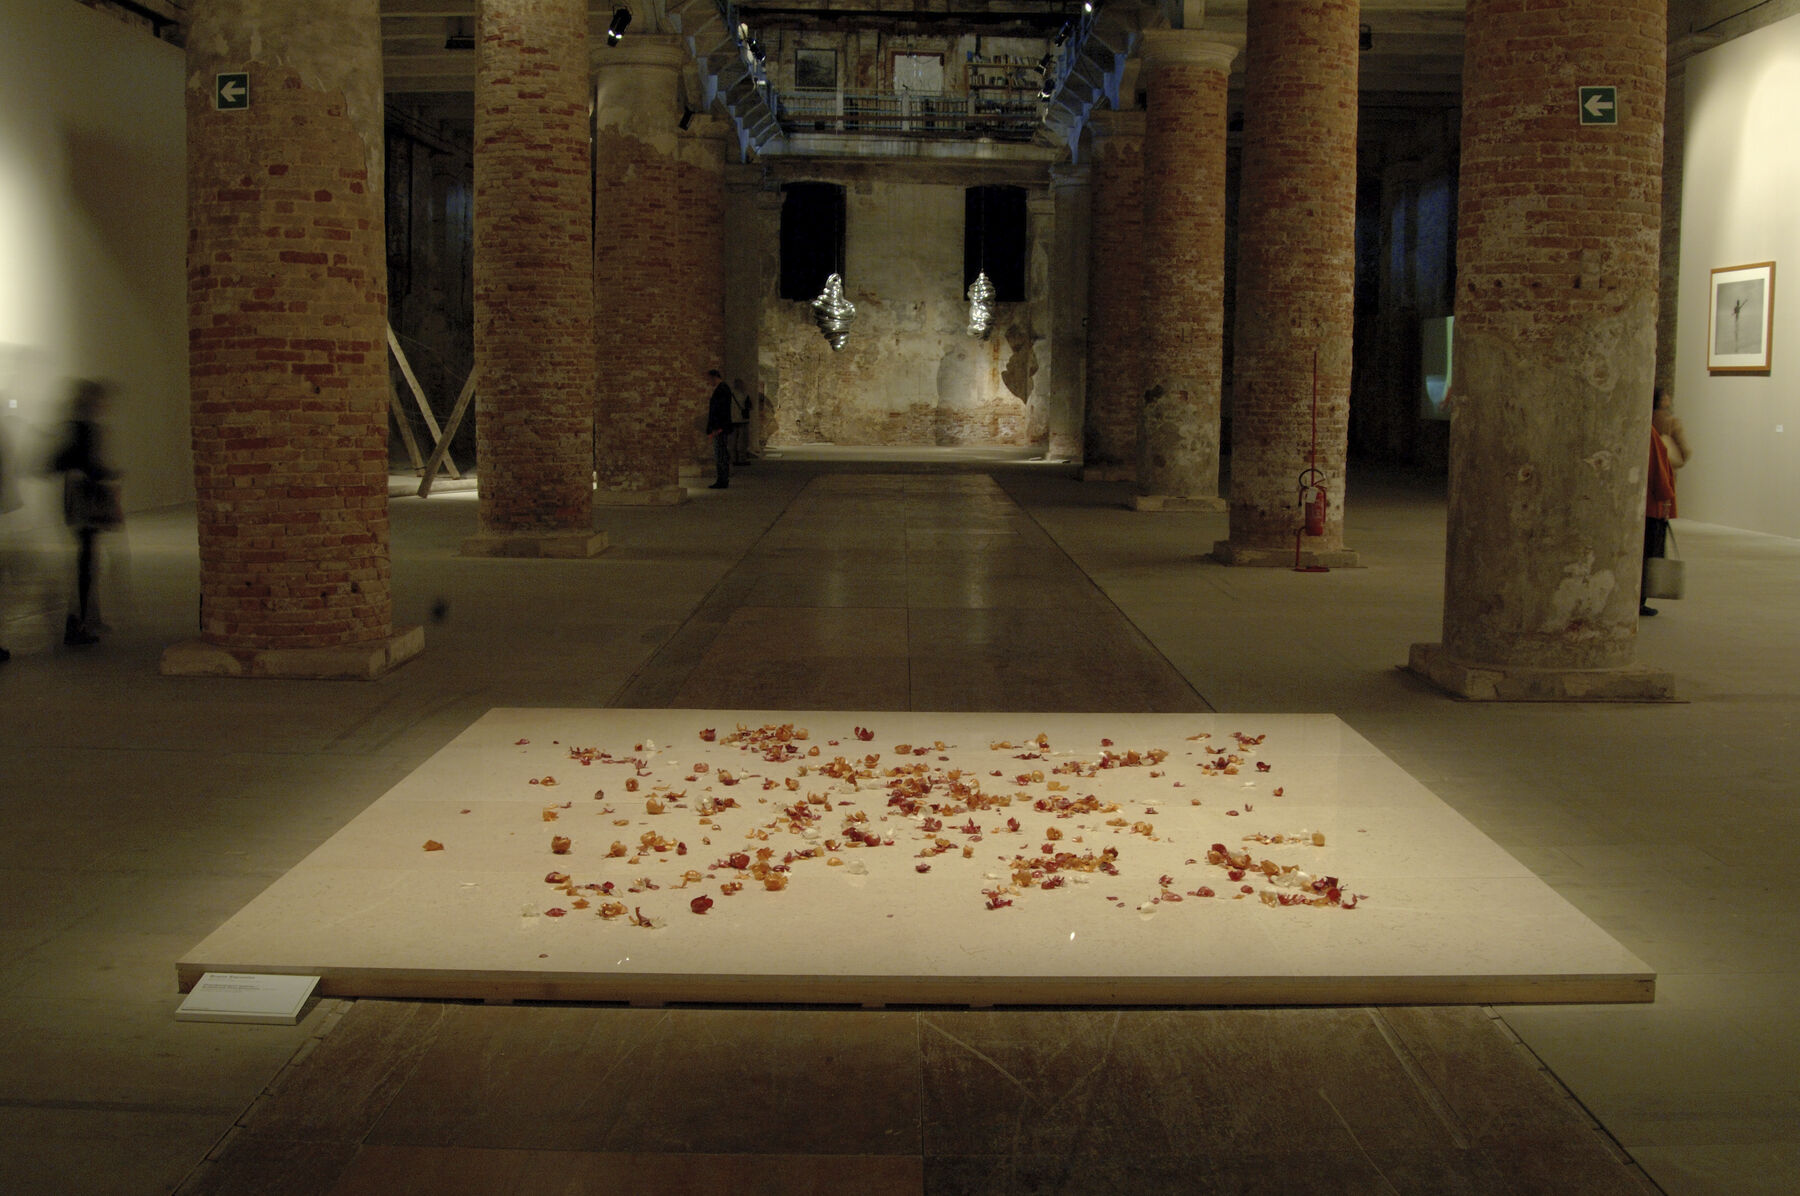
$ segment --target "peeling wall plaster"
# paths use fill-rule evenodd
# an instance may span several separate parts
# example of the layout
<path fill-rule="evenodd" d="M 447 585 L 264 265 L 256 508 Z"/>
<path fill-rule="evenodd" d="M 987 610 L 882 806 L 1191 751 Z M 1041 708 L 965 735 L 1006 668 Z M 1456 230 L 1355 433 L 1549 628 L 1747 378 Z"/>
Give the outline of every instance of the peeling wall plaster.
<path fill-rule="evenodd" d="M 993 330 L 985 341 L 969 336 L 962 280 L 964 191 L 961 186 L 861 181 L 847 193 L 846 293 L 858 310 L 848 343 L 834 353 L 818 330 L 807 302 L 779 299 L 771 286 L 763 304 L 761 341 L 772 348 L 777 385 L 768 392 L 776 407 L 767 435 L 771 444 L 920 445 L 1024 445 L 1045 434 L 1041 390 L 1048 380 L 1048 332 L 1030 326 L 1037 303 L 999 304 Z"/>

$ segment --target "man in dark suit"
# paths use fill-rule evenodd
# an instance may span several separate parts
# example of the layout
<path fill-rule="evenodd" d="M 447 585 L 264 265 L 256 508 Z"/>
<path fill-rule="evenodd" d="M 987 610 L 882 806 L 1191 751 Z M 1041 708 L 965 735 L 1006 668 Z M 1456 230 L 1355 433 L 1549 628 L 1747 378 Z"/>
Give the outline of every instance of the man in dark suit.
<path fill-rule="evenodd" d="M 717 368 L 707 371 L 707 377 L 715 386 L 710 398 L 705 434 L 712 440 L 716 471 L 716 481 L 708 488 L 721 489 L 729 487 L 730 445 L 733 423 L 733 393 L 723 380 L 722 374 Z"/>

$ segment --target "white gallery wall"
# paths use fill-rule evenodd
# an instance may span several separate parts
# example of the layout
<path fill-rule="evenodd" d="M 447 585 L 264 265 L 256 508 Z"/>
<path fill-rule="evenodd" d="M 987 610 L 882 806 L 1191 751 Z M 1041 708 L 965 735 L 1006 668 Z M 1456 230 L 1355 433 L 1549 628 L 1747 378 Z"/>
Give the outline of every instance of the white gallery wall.
<path fill-rule="evenodd" d="M 1676 406 L 1693 442 L 1694 460 L 1678 475 L 1678 501 L 1682 517 L 1790 537 L 1800 537 L 1800 135 L 1794 122 L 1800 110 L 1800 16 L 1768 26 L 1694 57 L 1686 67 L 1687 111 L 1676 365 Z M 1767 261 L 1775 262 L 1771 370 L 1766 374 L 1711 374 L 1706 367 L 1711 270 Z"/>
<path fill-rule="evenodd" d="M 115 403 L 108 421 L 108 457 L 126 473 L 123 492 L 127 508 L 140 510 L 192 500 L 193 478 L 188 412 L 185 256 L 186 190 L 183 51 L 69 0 L 0 0 L 0 422 L 30 505 L 9 520 L 50 520 L 54 488 L 40 472 L 61 427 L 71 378 L 100 377 L 115 384 Z"/>

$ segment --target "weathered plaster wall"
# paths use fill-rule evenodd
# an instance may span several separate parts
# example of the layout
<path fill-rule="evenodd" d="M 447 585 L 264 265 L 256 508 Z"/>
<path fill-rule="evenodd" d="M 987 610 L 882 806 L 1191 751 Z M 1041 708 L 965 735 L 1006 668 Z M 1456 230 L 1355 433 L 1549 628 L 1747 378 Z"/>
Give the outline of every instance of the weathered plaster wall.
<path fill-rule="evenodd" d="M 966 334 L 968 307 L 962 293 L 964 189 L 956 185 L 860 180 L 849 185 L 846 197 L 846 293 L 858 310 L 846 347 L 834 353 L 817 328 L 809 303 L 779 299 L 771 284 L 763 307 L 761 340 L 773 365 L 773 414 L 767 436 L 771 444 L 926 445 L 1026 444 L 1045 421 L 1031 418 L 1032 405 L 1042 406 L 1048 386 L 1048 330 L 1033 327 L 1032 314 L 1047 320 L 1042 304 L 999 304 L 992 334 L 984 342 Z"/>
<path fill-rule="evenodd" d="M 31 523 L 60 526 L 60 484 L 37 476 L 66 416 L 70 377 L 105 377 L 117 384 L 106 451 L 127 477 L 122 498 L 131 511 L 189 501 L 195 493 L 188 423 L 184 57 L 181 50 L 94 9 L 35 0 L 0 1 L 0 181 L 0 436 L 10 445 L 26 508 L 0 516 L 0 536 Z"/>
<path fill-rule="evenodd" d="M 1695 452 L 1677 479 L 1682 517 L 1792 537 L 1800 535 L 1800 389 L 1793 381 L 1800 368 L 1800 305 L 1793 301 L 1800 263 L 1800 226 L 1794 218 L 1794 195 L 1800 191 L 1800 145 L 1791 133 L 1792 113 L 1800 108 L 1800 17 L 1792 17 L 1694 57 L 1686 70 L 1686 153 L 1681 222 L 1680 296 L 1675 351 L 1675 402 Z M 1711 374 L 1706 367 L 1711 269 L 1768 261 L 1776 262 L 1771 371 L 1766 374 Z"/>

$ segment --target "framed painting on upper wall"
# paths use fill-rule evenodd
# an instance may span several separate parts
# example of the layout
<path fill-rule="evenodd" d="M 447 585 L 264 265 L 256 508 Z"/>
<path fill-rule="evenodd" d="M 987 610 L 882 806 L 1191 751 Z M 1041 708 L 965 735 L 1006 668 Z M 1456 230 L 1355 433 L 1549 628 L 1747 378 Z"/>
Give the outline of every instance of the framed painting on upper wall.
<path fill-rule="evenodd" d="M 1711 270 L 1707 369 L 1714 373 L 1767 373 L 1771 367 L 1774 261 Z"/>
<path fill-rule="evenodd" d="M 835 90 L 837 86 L 837 51 L 830 49 L 811 49 L 801 48 L 795 50 L 795 88 L 806 90 Z"/>

